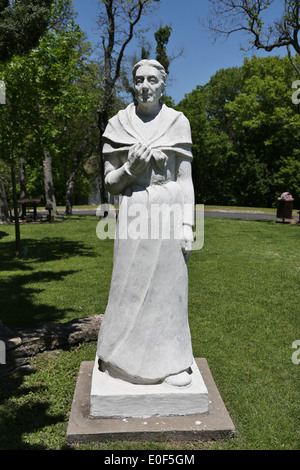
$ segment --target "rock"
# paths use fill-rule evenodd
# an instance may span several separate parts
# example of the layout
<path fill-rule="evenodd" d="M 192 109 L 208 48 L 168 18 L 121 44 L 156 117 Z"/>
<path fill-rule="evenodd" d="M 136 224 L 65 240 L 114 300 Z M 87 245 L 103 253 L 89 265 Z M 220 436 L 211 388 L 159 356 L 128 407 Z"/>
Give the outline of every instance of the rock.
<path fill-rule="evenodd" d="M 0 375 L 6 374 L 12 371 L 16 368 L 28 363 L 28 358 L 46 350 L 52 350 L 75 345 L 84 342 L 88 342 L 97 340 L 99 330 L 103 315 L 95 315 L 87 317 L 76 319 L 66 323 L 42 323 L 27 327 L 9 329 L 0 322 L 0 340 L 4 341 L 6 348 L 6 354 L 7 366 L 0 365 Z"/>
<path fill-rule="evenodd" d="M 7 352 L 12 350 L 16 348 L 21 345 L 22 341 L 20 337 L 11 337 L 5 342 L 6 346 L 6 350 Z"/>

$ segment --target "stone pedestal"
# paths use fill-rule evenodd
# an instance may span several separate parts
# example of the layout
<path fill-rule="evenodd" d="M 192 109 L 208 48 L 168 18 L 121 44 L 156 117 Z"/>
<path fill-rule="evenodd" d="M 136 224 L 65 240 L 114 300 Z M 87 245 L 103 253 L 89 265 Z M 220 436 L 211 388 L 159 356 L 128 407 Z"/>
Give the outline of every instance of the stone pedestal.
<path fill-rule="evenodd" d="M 184 416 L 207 413 L 208 411 L 208 392 L 200 372 L 195 362 L 192 364 L 192 383 L 186 387 L 179 387 L 170 385 L 165 383 L 150 385 L 137 385 L 112 377 L 106 372 L 99 371 L 98 366 L 98 358 L 96 358 L 93 370 L 91 387 L 90 408 L 90 418 L 119 417 L 123 418 L 132 417 L 171 416 Z"/>
<path fill-rule="evenodd" d="M 227 411 L 213 378 L 206 360 L 202 358 L 196 358 L 195 361 L 203 379 L 208 391 L 208 413 L 199 413 L 183 416 L 176 415 L 162 417 L 154 416 L 147 418 L 122 417 L 112 418 L 91 418 L 91 395 L 93 370 L 96 364 L 91 361 L 81 363 L 73 399 L 66 437 L 68 444 L 96 442 L 104 442 L 108 439 L 115 440 L 149 441 L 176 440 L 183 442 L 189 442 L 196 439 L 203 441 L 221 439 L 227 437 L 233 437 L 235 432 L 234 425 Z"/>

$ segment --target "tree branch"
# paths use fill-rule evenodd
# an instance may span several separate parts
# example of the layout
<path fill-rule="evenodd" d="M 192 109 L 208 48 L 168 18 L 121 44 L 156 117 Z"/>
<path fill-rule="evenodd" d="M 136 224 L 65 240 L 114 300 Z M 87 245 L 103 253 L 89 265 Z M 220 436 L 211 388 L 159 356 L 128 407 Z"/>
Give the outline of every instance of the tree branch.
<path fill-rule="evenodd" d="M 300 53 L 300 47 L 298 39 L 298 35 L 300 30 L 299 18 L 300 0 L 285 0 L 285 11 L 280 22 L 274 22 L 274 27 L 264 27 L 263 12 L 273 4 L 274 0 L 258 0 L 254 1 L 246 0 L 209 0 L 213 8 L 209 20 L 209 29 L 216 34 L 220 35 L 224 34 L 228 36 L 237 31 L 245 31 L 254 36 L 252 43 L 254 47 L 270 52 L 276 48 L 292 46 L 299 55 Z M 276 29 L 278 33 L 278 37 L 273 34 Z"/>
<path fill-rule="evenodd" d="M 300 76 L 300 69 L 297 65 L 293 59 L 292 54 L 291 56 L 290 46 L 287 46 L 288 57 L 293 67 L 298 75 Z"/>
<path fill-rule="evenodd" d="M 127 38 L 122 45 L 121 49 L 119 53 L 116 66 L 114 80 L 113 78 L 114 84 L 118 78 L 119 78 L 120 74 L 121 63 L 123 58 L 126 47 L 129 43 L 133 37 L 134 28 L 140 19 L 142 14 L 142 12 L 146 3 L 148 3 L 148 0 L 139 0 L 138 3 L 133 6 L 129 12 L 128 15 L 130 22 L 129 33 Z M 138 12 L 136 17 L 135 20 L 132 20 L 132 14 L 136 9 L 137 8 L 138 8 Z"/>

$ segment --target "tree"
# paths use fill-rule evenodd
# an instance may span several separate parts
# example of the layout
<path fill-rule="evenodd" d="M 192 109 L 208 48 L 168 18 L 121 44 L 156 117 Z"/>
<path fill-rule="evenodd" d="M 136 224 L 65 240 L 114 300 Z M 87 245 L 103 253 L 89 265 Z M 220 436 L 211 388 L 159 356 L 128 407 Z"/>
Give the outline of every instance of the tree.
<path fill-rule="evenodd" d="M 272 24 L 266 23 L 266 13 L 272 14 L 275 0 L 209 0 L 211 7 L 209 22 L 209 29 L 214 32 L 216 36 L 223 35 L 229 36 L 231 34 L 238 31 L 245 31 L 253 38 L 249 41 L 252 46 L 269 52 L 286 46 L 289 58 L 298 75 L 300 75 L 300 70 L 293 58 L 291 54 L 291 46 L 297 54 L 300 54 L 299 32 L 300 30 L 300 4 L 299 0 L 282 0 L 282 9 L 281 18 L 273 20 Z"/>
<path fill-rule="evenodd" d="M 28 66 L 27 59 L 30 51 L 37 46 L 41 37 L 50 26 L 58 31 L 63 29 L 72 11 L 70 0 L 41 1 L 33 0 L 27 2 L 21 1 L 9 2 L 2 0 L 0 4 L 0 50 L 1 54 L 0 61 L 5 67 L 1 69 L 1 77 L 6 84 L 7 95 L 6 100 L 6 106 L 2 106 L 0 142 L 3 158 L 9 164 L 11 173 L 12 193 L 15 221 L 16 245 L 16 256 L 20 255 L 21 244 L 17 198 L 17 186 L 16 167 L 17 155 L 21 156 L 22 167 L 24 167 L 24 142 L 28 133 L 28 128 L 33 125 L 33 121 L 36 115 L 36 103 L 33 97 L 33 87 L 31 86 L 34 81 L 33 69 Z M 2 190 L 0 196 L 2 196 L 1 205 L 5 198 Z"/>
<path fill-rule="evenodd" d="M 1 156 L 6 162 L 10 164 L 15 218 L 17 253 L 20 253 L 20 236 L 18 227 L 17 186 L 17 174 L 16 169 L 18 158 L 20 163 L 19 168 L 23 168 L 30 161 L 35 172 L 39 165 L 41 152 L 43 159 L 46 203 L 52 203 L 56 211 L 52 166 L 52 158 L 60 153 L 59 143 L 72 117 L 77 116 L 87 104 L 89 98 L 76 86 L 76 80 L 85 71 L 84 62 L 84 56 L 87 52 L 87 47 L 83 40 L 83 34 L 77 26 L 65 16 L 66 8 L 70 4 L 70 0 L 57 0 L 53 6 L 53 18 L 57 18 L 57 29 L 48 31 L 40 41 L 39 46 L 26 55 L 22 56 L 16 56 L 10 61 L 3 64 L 0 70 L 0 78 L 4 80 L 6 84 L 7 105 L 3 106 L 0 118 L 1 132 L 0 136 Z M 33 155 L 28 160 L 26 152 L 29 148 Z M 22 181 L 25 172 L 21 171 Z"/>
<path fill-rule="evenodd" d="M 203 203 L 269 207 L 276 203 L 276 194 L 289 190 L 295 194 L 295 205 L 299 202 L 298 196 L 300 183 L 298 170 L 300 130 L 300 116 L 297 108 L 292 102 L 290 85 L 296 75 L 287 58 L 272 57 L 260 58 L 245 59 L 243 66 L 219 70 L 204 87 L 198 87 L 186 96 L 177 108 L 185 113 L 191 123 L 193 143 L 193 176 L 197 201 Z"/>
<path fill-rule="evenodd" d="M 159 0 L 99 0 L 100 11 L 97 20 L 102 48 L 104 64 L 104 73 L 102 85 L 103 99 L 98 111 L 99 119 L 98 125 L 100 132 L 99 184 L 100 188 L 101 203 L 107 202 L 107 195 L 104 182 L 104 165 L 102 151 L 103 142 L 102 137 L 108 122 L 113 105 L 116 85 L 121 75 L 123 58 L 127 47 L 136 32 L 136 28 L 143 15 L 149 13 L 154 7 L 153 2 L 159 3 Z"/>
<path fill-rule="evenodd" d="M 176 107 L 179 111 L 183 111 L 189 120 L 191 125 L 193 145 L 193 157 L 192 168 L 196 199 L 198 203 L 213 204 L 234 204 L 233 177 L 237 157 L 231 137 L 230 126 L 225 115 L 224 106 L 228 99 L 233 99 L 238 91 L 236 84 L 239 80 L 240 76 L 238 68 L 218 71 L 208 84 L 204 86 L 199 86 L 185 97 Z"/>
<path fill-rule="evenodd" d="M 6 104 L 1 106 L 0 123 L 0 140 L 1 158 L 9 166 L 11 179 L 13 208 L 14 208 L 16 243 L 16 255 L 19 256 L 21 246 L 18 207 L 18 202 L 16 180 L 16 164 L 25 133 L 26 125 L 31 118 L 31 110 L 32 90 L 30 78 L 30 74 L 23 67 L 22 63 L 23 59 L 16 56 L 9 62 L 1 66 L 0 71 L 0 77 L 6 82 Z"/>
<path fill-rule="evenodd" d="M 157 43 L 156 52 L 156 60 L 161 63 L 164 67 L 167 74 L 169 73 L 169 70 L 170 60 L 167 54 L 166 50 L 166 46 L 168 43 L 170 35 L 171 35 L 172 29 L 170 26 L 164 26 L 166 27 L 161 27 L 155 32 L 154 36 Z"/>
<path fill-rule="evenodd" d="M 50 13 L 53 0 L 22 0 L 11 2 L 8 0 L 0 0 L 0 61 L 3 62 L 10 59 L 15 55 L 25 54 L 38 45 L 39 40 L 46 30 L 49 25 L 51 16 Z"/>
<path fill-rule="evenodd" d="M 75 184 L 78 178 L 80 170 L 87 161 L 91 157 L 98 151 L 99 141 L 98 135 L 99 131 L 97 124 L 97 116 L 96 111 L 98 106 L 101 101 L 101 92 L 98 87 L 99 80 L 102 70 L 97 64 L 91 63 L 88 68 L 88 72 L 82 76 L 76 85 L 77 93 L 82 95 L 81 107 L 73 117 L 69 124 L 64 140 L 66 147 L 66 159 L 70 161 L 68 166 L 69 172 L 69 176 L 65 184 L 65 193 L 66 215 L 71 215 L 74 198 Z"/>
<path fill-rule="evenodd" d="M 42 39 L 38 48 L 31 52 L 26 59 L 27 66 L 31 72 L 35 90 L 33 100 L 35 120 L 33 135 L 39 145 L 43 158 L 44 190 L 46 204 L 52 205 L 54 214 L 56 212 L 56 201 L 53 174 L 53 158 L 60 153 L 60 143 L 69 123 L 75 115 L 79 113 L 88 100 L 76 85 L 76 81 L 83 72 L 84 54 L 88 52 L 82 40 L 83 34 L 79 27 L 71 22 L 68 27 L 59 32 L 49 31 Z"/>

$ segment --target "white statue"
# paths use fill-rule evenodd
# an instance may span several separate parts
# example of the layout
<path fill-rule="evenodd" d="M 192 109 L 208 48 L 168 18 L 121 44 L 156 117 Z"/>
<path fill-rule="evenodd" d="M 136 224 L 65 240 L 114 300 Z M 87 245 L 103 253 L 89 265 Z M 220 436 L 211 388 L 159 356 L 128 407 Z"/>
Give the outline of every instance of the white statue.
<path fill-rule="evenodd" d="M 105 180 L 108 191 L 113 195 L 122 195 L 114 251 L 114 263 L 108 303 L 99 334 L 97 351 L 100 370 L 106 371 L 111 375 L 133 383 L 148 384 L 166 382 L 175 386 L 188 386 L 192 379 L 191 368 L 193 357 L 188 318 L 188 284 L 187 261 L 191 252 L 193 243 L 194 205 L 194 192 L 191 174 L 192 146 L 190 126 L 185 116 L 160 102 L 165 87 L 166 75 L 164 68 L 156 60 L 142 60 L 135 65 L 133 72 L 136 101 L 111 119 L 104 134 Z M 149 236 L 157 231 L 157 220 L 153 222 L 153 207 L 180 207 L 180 216 L 171 222 L 171 233 L 180 220 L 180 237 Z M 147 236 L 136 237 L 124 236 L 120 225 L 136 213 L 136 207 L 143 208 L 143 219 L 151 228 Z"/>

